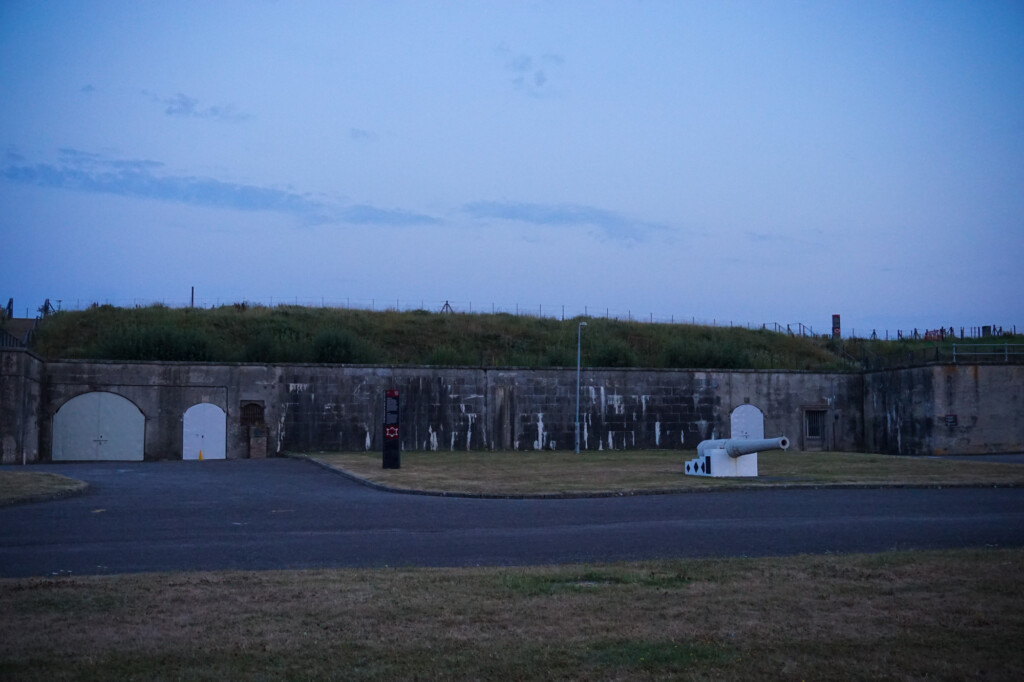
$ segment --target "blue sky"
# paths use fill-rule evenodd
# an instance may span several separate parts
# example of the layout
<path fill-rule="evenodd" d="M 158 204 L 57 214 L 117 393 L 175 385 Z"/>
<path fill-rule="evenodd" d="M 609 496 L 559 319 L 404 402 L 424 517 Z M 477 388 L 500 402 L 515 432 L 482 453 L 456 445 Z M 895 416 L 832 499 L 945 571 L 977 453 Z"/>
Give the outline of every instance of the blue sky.
<path fill-rule="evenodd" d="M 14 297 L 19 316 L 48 298 L 65 304 L 187 302 L 191 286 L 205 305 L 239 300 L 439 307 L 447 299 L 457 308 L 583 312 L 751 324 L 800 322 L 827 331 L 832 313 L 842 314 L 844 331 L 991 324 L 1024 327 L 1024 8 L 1021 2 L 270 2 L 6 2 L 0 4 L 0 298 Z"/>

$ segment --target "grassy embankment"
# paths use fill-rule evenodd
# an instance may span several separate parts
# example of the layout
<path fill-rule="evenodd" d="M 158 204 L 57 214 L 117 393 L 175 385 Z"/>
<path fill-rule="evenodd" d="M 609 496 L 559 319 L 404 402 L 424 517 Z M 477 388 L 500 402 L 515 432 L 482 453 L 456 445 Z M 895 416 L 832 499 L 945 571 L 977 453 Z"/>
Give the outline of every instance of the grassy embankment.
<path fill-rule="evenodd" d="M 629 322 L 594 317 L 559 320 L 528 315 L 408 312 L 236 304 L 210 309 L 169 308 L 159 305 L 140 308 L 118 308 L 104 304 L 82 311 L 65 311 L 46 316 L 32 347 L 46 358 L 281 363 L 338 363 L 405 365 L 575 367 L 577 321 L 589 323 L 583 335 L 583 364 L 589 367 L 840 370 L 857 369 L 863 361 L 874 367 L 952 359 L 952 344 L 965 342 L 952 338 L 943 341 L 846 339 L 838 341 L 735 327 Z M 986 343 L 1024 344 L 1024 334 L 979 340 Z"/>
<path fill-rule="evenodd" d="M 495 314 L 440 314 L 423 311 L 401 312 L 279 306 L 272 308 L 236 304 L 213 309 L 172 309 L 159 306 L 131 309 L 101 306 L 83 311 L 52 314 L 43 322 L 33 348 L 47 358 L 302 363 L 306 362 L 423 365 L 574 367 L 576 362 L 577 323 L 585 318 L 562 321 L 525 315 Z M 845 369 L 852 366 L 819 340 L 766 331 L 681 324 L 655 324 L 588 318 L 582 345 L 583 363 L 588 367 Z"/>
<path fill-rule="evenodd" d="M 80 492 L 87 487 L 86 483 L 62 475 L 51 473 L 27 471 L 11 471 L 5 470 L 0 472 L 0 506 L 30 501 L 58 498 Z"/>
<path fill-rule="evenodd" d="M 713 478 L 686 476 L 683 471 L 685 461 L 697 455 L 692 451 L 606 451 L 581 453 L 531 452 L 407 452 L 402 454 L 402 468 L 383 470 L 381 453 L 320 453 L 308 456 L 368 480 L 393 488 L 495 495 L 527 495 L 672 491 L 687 491 L 749 487 L 847 485 L 1024 485 L 1024 466 L 1017 464 L 864 454 L 772 451 L 758 454 L 758 478 Z"/>
<path fill-rule="evenodd" d="M 1018 680 L 1024 677 L 1024 549 L 893 552 L 867 555 L 653 561 L 624 564 L 517 568 L 395 569 L 198 573 L 0 580 L 0 613 L 4 613 L 5 635 L 0 640 L 0 678 L 24 680 L 81 679 L 449 679 L 500 680 L 594 679 L 801 680 L 948 679 Z"/>

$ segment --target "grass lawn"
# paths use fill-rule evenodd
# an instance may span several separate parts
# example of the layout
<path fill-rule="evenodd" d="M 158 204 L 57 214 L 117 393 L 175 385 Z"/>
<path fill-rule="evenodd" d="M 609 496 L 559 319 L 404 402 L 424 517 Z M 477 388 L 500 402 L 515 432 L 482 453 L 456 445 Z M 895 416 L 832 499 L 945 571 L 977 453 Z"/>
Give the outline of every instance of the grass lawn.
<path fill-rule="evenodd" d="M 86 483 L 59 474 L 21 471 L 2 470 L 0 474 L 0 505 L 64 496 L 83 490 L 87 487 Z"/>
<path fill-rule="evenodd" d="M 574 453 L 557 451 L 493 452 L 403 452 L 401 470 L 383 470 L 381 453 L 320 453 L 308 455 L 325 464 L 389 487 L 474 494 L 514 495 L 666 490 L 685 491 L 750 486 L 764 487 L 837 484 L 858 485 L 1024 485 L 1024 465 L 867 454 L 775 451 L 758 454 L 759 477 L 730 479 L 687 476 L 682 473 L 685 461 L 696 456 L 694 451 L 644 450 Z"/>
<path fill-rule="evenodd" d="M 5 626 L 0 643 L 0 679 L 331 679 L 364 680 L 425 679 L 521 680 L 672 679 L 715 680 L 1024 679 L 1024 549 L 990 549 L 779 558 L 680 560 L 601 565 L 510 568 L 336 570 L 162 574 L 0 580 L 0 607 Z"/>

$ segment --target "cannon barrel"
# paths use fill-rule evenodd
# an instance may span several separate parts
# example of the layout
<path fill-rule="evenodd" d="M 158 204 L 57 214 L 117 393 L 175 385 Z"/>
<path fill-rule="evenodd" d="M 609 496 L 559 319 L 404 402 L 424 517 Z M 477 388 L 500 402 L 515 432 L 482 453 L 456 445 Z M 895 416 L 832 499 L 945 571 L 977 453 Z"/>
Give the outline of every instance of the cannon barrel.
<path fill-rule="evenodd" d="M 740 456 L 768 450 L 787 450 L 790 444 L 788 438 L 784 436 L 776 438 L 751 440 L 743 439 L 730 439 L 708 440 L 700 442 L 697 449 L 700 456 L 706 455 L 712 450 L 723 450 L 731 457 L 735 458 Z"/>

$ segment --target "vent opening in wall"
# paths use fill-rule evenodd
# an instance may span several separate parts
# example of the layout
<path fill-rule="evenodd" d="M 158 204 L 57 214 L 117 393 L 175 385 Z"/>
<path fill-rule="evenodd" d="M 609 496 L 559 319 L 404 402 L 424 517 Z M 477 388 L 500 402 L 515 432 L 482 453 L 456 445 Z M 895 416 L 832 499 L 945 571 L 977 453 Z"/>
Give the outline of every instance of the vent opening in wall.
<path fill-rule="evenodd" d="M 826 437 L 826 410 L 805 410 L 804 417 L 804 445 L 805 449 L 819 449 L 824 446 Z"/>
<path fill-rule="evenodd" d="M 265 423 L 264 410 L 264 404 L 255 402 L 243 403 L 241 410 L 241 426 L 260 426 Z"/>
<path fill-rule="evenodd" d="M 265 421 L 265 413 L 264 404 L 260 401 L 250 401 L 242 404 L 241 409 L 241 425 L 247 441 L 247 454 L 249 458 L 263 458 L 267 456 L 268 431 Z"/>

